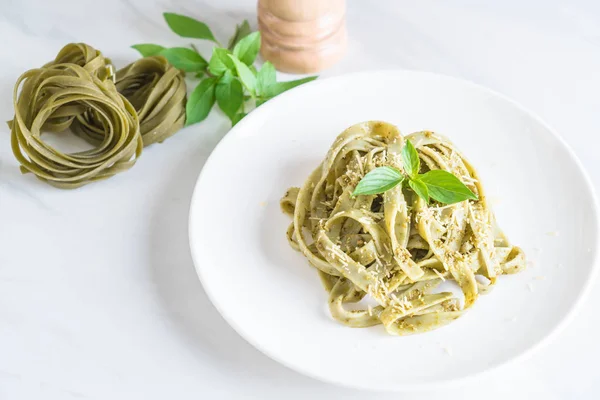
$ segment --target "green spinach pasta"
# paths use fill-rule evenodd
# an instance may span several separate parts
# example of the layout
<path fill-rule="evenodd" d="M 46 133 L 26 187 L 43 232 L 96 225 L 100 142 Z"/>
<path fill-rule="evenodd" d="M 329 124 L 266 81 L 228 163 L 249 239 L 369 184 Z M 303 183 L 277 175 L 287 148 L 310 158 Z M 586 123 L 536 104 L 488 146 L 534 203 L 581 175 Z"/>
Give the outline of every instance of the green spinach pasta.
<path fill-rule="evenodd" d="M 185 121 L 186 87 L 184 74 L 179 70 L 168 63 L 163 56 L 153 56 L 143 58 L 117 71 L 115 87 L 135 108 L 139 118 L 141 135 L 145 146 L 158 142 L 162 142 L 183 128 Z"/>
<path fill-rule="evenodd" d="M 163 56 L 145 57 L 114 73 L 110 59 L 104 57 L 101 52 L 86 44 L 73 42 L 63 47 L 54 60 L 39 68 L 26 71 L 16 82 L 13 95 L 15 113 L 14 120 L 10 121 L 12 150 L 21 167 L 23 173 L 31 172 L 43 181 L 60 188 L 76 188 L 91 182 L 107 178 L 132 167 L 142 152 L 142 147 L 157 142 L 161 142 L 182 128 L 185 122 L 185 107 L 186 89 L 183 73 L 169 64 Z M 66 153 L 51 146 L 42 139 L 42 132 L 62 132 L 67 129 L 93 145 L 94 149 L 72 153 Z"/>
<path fill-rule="evenodd" d="M 139 131 L 138 118 L 134 107 L 116 91 L 111 81 L 102 81 L 85 68 L 76 64 L 67 63 L 47 66 L 42 68 L 28 71 L 20 77 L 15 87 L 14 96 L 15 116 L 11 124 L 11 142 L 14 155 L 21 164 L 21 172 L 32 172 L 40 179 L 54 186 L 62 188 L 75 188 L 90 182 L 106 178 L 132 167 L 142 150 L 142 141 Z M 101 116 L 103 122 L 102 141 L 94 149 L 69 154 L 53 147 L 44 141 L 41 137 L 43 131 L 61 132 L 70 127 L 73 132 L 87 139 L 96 132 L 89 130 L 85 122 L 90 112 Z M 18 96 L 18 87 L 23 86 Z"/>
<path fill-rule="evenodd" d="M 475 303 L 479 295 L 488 292 L 495 284 L 499 275 L 517 273 L 525 268 L 525 255 L 519 247 L 512 246 L 497 224 L 476 171 L 450 141 L 440 135 L 426 131 L 413 133 L 404 138 L 395 126 L 383 122 L 371 121 L 352 126 L 339 135 L 328 152 L 326 158 L 310 175 L 302 187 L 290 188 L 281 201 L 282 210 L 294 218 L 286 233 L 291 247 L 304 255 L 310 265 L 316 268 L 329 295 L 329 309 L 334 320 L 351 327 L 366 327 L 382 324 L 389 334 L 404 335 L 423 332 L 443 326 L 458 318 Z M 381 194 L 351 196 L 356 186 L 369 171 L 382 166 L 389 166 L 402 170 L 400 149 L 407 138 L 414 145 L 421 161 L 421 172 L 438 169 L 447 171 L 458 177 L 479 198 L 446 205 L 434 201 L 429 204 L 405 186 L 399 185 Z M 464 300 L 450 292 L 435 290 L 444 281 L 456 282 L 463 294 Z M 357 303 L 367 295 L 375 302 L 374 306 L 357 307 Z"/>

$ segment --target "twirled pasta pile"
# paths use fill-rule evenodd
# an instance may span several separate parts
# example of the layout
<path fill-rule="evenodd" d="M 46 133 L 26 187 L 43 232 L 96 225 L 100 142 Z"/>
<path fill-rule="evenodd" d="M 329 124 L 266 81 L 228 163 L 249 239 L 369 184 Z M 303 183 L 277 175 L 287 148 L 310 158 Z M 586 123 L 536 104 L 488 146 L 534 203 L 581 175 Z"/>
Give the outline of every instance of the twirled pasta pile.
<path fill-rule="evenodd" d="M 17 81 L 13 94 L 15 113 L 14 119 L 10 122 L 12 151 L 20 163 L 22 173 L 30 172 L 51 185 L 62 188 L 75 188 L 97 180 L 103 179 L 130 168 L 141 154 L 143 146 L 166 139 L 182 127 L 185 121 L 185 99 L 186 91 L 183 73 L 170 65 L 161 56 L 149 57 L 137 61 L 119 71 L 114 75 L 111 61 L 91 46 L 80 43 L 66 45 L 52 61 L 40 68 L 27 71 Z M 61 132 L 69 128 L 74 133 L 94 145 L 94 149 L 68 154 L 54 148 L 42 140 L 41 136 L 44 131 Z"/>
<path fill-rule="evenodd" d="M 301 188 L 290 188 L 281 201 L 282 210 L 294 218 L 286 234 L 291 246 L 304 254 L 310 265 L 316 267 L 329 296 L 329 309 L 334 319 L 350 327 L 365 327 L 382 324 L 389 334 L 405 335 L 433 330 L 455 320 L 474 304 L 479 294 L 490 290 L 499 275 L 520 272 L 525 266 L 525 256 L 520 248 L 511 245 L 496 223 L 475 169 L 447 139 L 430 131 L 416 132 L 403 138 L 395 126 L 383 122 L 371 121 L 352 126 L 338 136 L 320 166 L 315 169 Z M 429 204 L 401 184 L 382 194 L 352 197 L 352 192 L 362 177 L 372 169 L 386 165 L 402 170 L 400 145 L 409 138 L 421 158 L 421 172 L 437 169 L 448 171 L 459 177 L 479 198 L 449 205 Z M 433 292 L 445 280 L 453 281 L 459 285 L 464 295 L 463 303 L 451 292 Z M 357 303 L 368 294 L 378 305 L 374 307 L 368 306 L 358 310 L 349 308 L 347 303 Z"/>

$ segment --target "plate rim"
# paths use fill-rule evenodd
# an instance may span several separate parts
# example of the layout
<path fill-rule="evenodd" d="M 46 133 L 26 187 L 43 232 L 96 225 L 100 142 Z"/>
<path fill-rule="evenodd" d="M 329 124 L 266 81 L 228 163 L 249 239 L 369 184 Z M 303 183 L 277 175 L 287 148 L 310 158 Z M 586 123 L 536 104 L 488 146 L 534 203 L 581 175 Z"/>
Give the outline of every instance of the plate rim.
<path fill-rule="evenodd" d="M 188 237 L 191 255 L 196 273 L 209 300 L 222 317 L 241 338 L 265 355 L 287 368 L 319 381 L 349 388 L 379 392 L 390 391 L 410 391 L 445 388 L 468 382 L 488 373 L 527 359 L 554 340 L 575 317 L 588 296 L 600 270 L 599 254 L 600 240 L 600 206 L 594 185 L 585 167 L 575 152 L 559 133 L 536 113 L 506 95 L 488 87 L 463 78 L 428 71 L 405 69 L 378 69 L 347 73 L 315 80 L 287 91 L 261 105 L 228 131 L 210 153 L 197 178 L 191 199 L 188 220 Z M 278 103 L 291 96 L 295 96 L 306 88 L 326 84 L 331 81 L 344 80 L 365 76 L 408 75 L 426 76 L 450 81 L 479 90 L 510 104 L 546 129 L 560 144 L 575 164 L 582 177 L 592 202 L 594 214 L 594 228 L 596 235 L 596 242 L 592 250 L 591 268 L 588 279 L 563 318 L 537 342 L 513 357 L 460 377 L 437 380 L 433 382 L 405 383 L 374 387 L 334 379 L 319 375 L 272 353 L 244 333 L 244 329 L 224 312 L 213 293 L 205 281 L 194 246 L 195 228 L 193 221 L 196 214 L 194 205 L 202 195 L 199 188 L 207 170 L 215 159 L 213 155 L 236 137 L 250 119 L 255 119 Z"/>

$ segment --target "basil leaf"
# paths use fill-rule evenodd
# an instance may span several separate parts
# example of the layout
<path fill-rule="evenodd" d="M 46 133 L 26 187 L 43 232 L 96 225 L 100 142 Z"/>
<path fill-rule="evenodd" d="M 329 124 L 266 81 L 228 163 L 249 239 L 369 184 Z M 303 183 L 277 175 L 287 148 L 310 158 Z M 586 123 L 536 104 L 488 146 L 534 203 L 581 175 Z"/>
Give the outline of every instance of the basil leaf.
<path fill-rule="evenodd" d="M 277 82 L 272 84 L 264 89 L 263 96 L 270 98 L 274 97 L 286 91 L 295 87 L 314 80 L 317 79 L 317 76 L 309 77 L 291 81 L 281 82 Z"/>
<path fill-rule="evenodd" d="M 256 58 L 260 47 L 260 32 L 253 32 L 242 39 L 236 44 L 233 50 L 233 53 L 237 58 L 248 66 L 252 65 Z"/>
<path fill-rule="evenodd" d="M 428 204 L 430 200 L 427 186 L 421 181 L 418 179 L 410 179 L 408 183 L 409 185 L 417 195 L 423 199 Z"/>
<path fill-rule="evenodd" d="M 258 107 L 263 104 L 270 99 L 266 98 L 263 98 L 257 97 L 255 103 L 255 107 Z"/>
<path fill-rule="evenodd" d="M 232 60 L 236 67 L 237 73 L 246 89 L 252 94 L 255 94 L 256 82 L 256 78 L 252 72 L 248 67 L 248 66 L 243 63 L 239 60 L 233 55 L 229 55 L 230 59 Z"/>
<path fill-rule="evenodd" d="M 190 49 L 181 47 L 177 47 L 175 48 L 170 48 L 162 50 L 159 54 L 165 57 L 171 65 L 186 72 L 197 72 L 202 71 L 206 68 L 207 64 L 206 60 L 201 55 Z"/>
<path fill-rule="evenodd" d="M 234 126 L 242 119 L 248 114 L 243 112 L 236 114 L 232 120 L 231 119 L 232 125 L 233 126 Z"/>
<path fill-rule="evenodd" d="M 170 29 L 175 33 L 182 37 L 211 40 L 216 43 L 218 43 L 210 29 L 206 24 L 195 19 L 183 15 L 172 13 L 164 13 L 163 15 Z"/>
<path fill-rule="evenodd" d="M 202 78 L 205 74 L 205 72 L 203 71 L 199 72 L 198 71 L 195 75 L 196 78 Z"/>
<path fill-rule="evenodd" d="M 276 72 L 273 64 L 268 61 L 266 61 L 258 72 L 257 75 L 256 89 L 257 95 L 262 96 L 264 95 L 266 88 L 276 83 Z M 264 99 L 262 102 L 266 101 L 268 99 Z"/>
<path fill-rule="evenodd" d="M 217 80 L 214 76 L 201 81 L 192 92 L 189 97 L 186 106 L 186 126 L 202 121 L 207 117 L 215 102 L 215 87 Z"/>
<path fill-rule="evenodd" d="M 415 178 L 419 172 L 420 166 L 420 160 L 417 152 L 410 140 L 406 140 L 405 146 L 402 149 L 401 153 L 403 161 L 404 168 L 406 172 L 411 178 Z"/>
<path fill-rule="evenodd" d="M 363 177 L 356 187 L 351 196 L 364 195 L 369 195 L 382 193 L 390 189 L 399 184 L 403 181 L 404 177 L 401 172 L 394 168 L 387 166 L 379 167 L 372 170 Z"/>
<path fill-rule="evenodd" d="M 455 176 L 451 173 L 443 170 L 432 170 L 419 176 L 419 178 L 427 187 L 430 197 L 442 203 L 451 204 L 469 199 L 475 200 L 479 198 Z"/>
<path fill-rule="evenodd" d="M 235 71 L 235 65 L 229 57 L 230 53 L 227 49 L 215 47 L 212 54 L 208 67 L 210 72 L 214 75 L 218 76 L 222 75 L 227 71 Z"/>
<path fill-rule="evenodd" d="M 156 55 L 166 48 L 163 48 L 165 47 L 159 45 L 153 44 L 138 44 L 136 45 L 131 46 L 131 47 L 139 52 L 143 57 L 147 57 Z"/>
<path fill-rule="evenodd" d="M 216 100 L 219 107 L 232 121 L 243 103 L 243 89 L 241 84 L 228 70 L 219 80 L 216 86 Z"/>
<path fill-rule="evenodd" d="M 241 24 L 236 26 L 236 29 L 234 34 L 231 38 L 228 44 L 228 49 L 231 51 L 239 41 L 251 33 L 251 29 L 249 24 L 247 20 L 244 20 Z"/>

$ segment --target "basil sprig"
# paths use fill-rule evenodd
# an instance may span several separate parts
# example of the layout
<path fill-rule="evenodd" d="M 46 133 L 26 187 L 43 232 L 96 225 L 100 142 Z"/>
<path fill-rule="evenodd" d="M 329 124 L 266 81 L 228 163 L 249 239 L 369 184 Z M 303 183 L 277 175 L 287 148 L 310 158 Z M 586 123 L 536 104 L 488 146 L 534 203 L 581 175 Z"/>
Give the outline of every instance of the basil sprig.
<path fill-rule="evenodd" d="M 404 182 L 420 197 L 428 203 L 431 198 L 445 204 L 451 204 L 470 199 L 475 200 L 479 198 L 453 174 L 443 170 L 431 170 L 423 174 L 419 174 L 420 166 L 420 161 L 417 151 L 408 139 L 401 151 L 402 160 L 405 174 L 395 168 L 388 166 L 379 167 L 372 170 L 363 177 L 356 187 L 352 195 L 370 195 L 382 193 Z"/>
<path fill-rule="evenodd" d="M 387 166 L 375 168 L 364 176 L 358 184 L 352 196 L 363 195 L 370 195 L 382 193 L 390 189 L 403 182 L 404 178 L 403 174 L 395 168 Z"/>
<path fill-rule="evenodd" d="M 205 40 L 212 42 L 216 45 L 213 49 L 211 58 L 207 61 L 192 44 L 190 48 L 180 47 L 167 48 L 154 44 L 139 44 L 131 46 L 144 57 L 162 55 L 175 67 L 201 80 L 189 96 L 186 108 L 186 126 L 203 120 L 208 116 L 214 104 L 218 106 L 234 125 L 249 112 L 252 105 L 256 107 L 287 90 L 318 78 L 314 76 L 291 81 L 277 82 L 274 65 L 266 61 L 258 71 L 254 66 L 261 45 L 260 32 L 252 32 L 248 21 L 244 20 L 236 29 L 226 47 L 222 46 L 206 24 L 193 18 L 173 13 L 163 13 L 165 20 L 170 29 L 180 37 Z"/>

